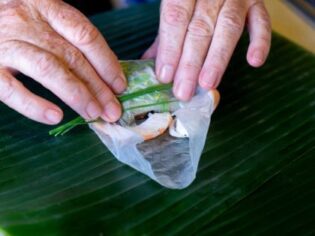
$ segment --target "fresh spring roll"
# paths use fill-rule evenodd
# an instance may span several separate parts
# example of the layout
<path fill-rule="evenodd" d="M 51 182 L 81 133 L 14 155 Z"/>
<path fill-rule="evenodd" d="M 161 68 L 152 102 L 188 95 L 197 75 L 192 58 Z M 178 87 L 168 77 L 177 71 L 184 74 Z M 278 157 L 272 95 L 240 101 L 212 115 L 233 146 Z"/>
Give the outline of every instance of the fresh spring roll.
<path fill-rule="evenodd" d="M 118 160 L 145 174 L 165 187 L 176 189 L 181 189 L 187 187 L 195 178 L 199 161 L 205 142 L 210 124 L 211 115 L 219 103 L 220 94 L 216 90 L 206 91 L 199 88 L 196 92 L 196 95 L 188 102 L 180 102 L 172 95 L 172 85 L 163 85 L 158 82 L 154 72 L 154 61 L 150 60 L 144 61 L 122 61 L 121 64 L 128 80 L 128 89 L 119 98 L 123 107 L 123 116 L 117 123 L 113 124 L 102 121 L 94 122 L 90 124 L 91 129 L 94 130 L 101 140 Z"/>

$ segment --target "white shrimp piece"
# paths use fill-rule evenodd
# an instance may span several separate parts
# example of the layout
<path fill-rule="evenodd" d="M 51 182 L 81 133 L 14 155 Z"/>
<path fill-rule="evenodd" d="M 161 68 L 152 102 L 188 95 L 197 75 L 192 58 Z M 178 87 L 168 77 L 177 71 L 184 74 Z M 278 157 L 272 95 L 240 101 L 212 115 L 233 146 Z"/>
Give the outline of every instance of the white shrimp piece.
<path fill-rule="evenodd" d="M 180 120 L 176 119 L 171 123 L 169 130 L 169 134 L 174 137 L 179 138 L 184 138 L 188 137 L 188 133 L 187 131 Z"/>
<path fill-rule="evenodd" d="M 153 139 L 163 134 L 169 127 L 173 120 L 171 114 L 167 112 L 165 113 L 159 113 L 149 114 L 149 118 L 139 125 L 135 126 L 127 127 L 126 128 L 135 132 L 141 136 L 145 141 Z"/>
<path fill-rule="evenodd" d="M 174 137 L 179 138 L 185 138 L 189 137 L 189 136 L 188 132 L 184 126 L 181 121 L 175 118 L 171 124 L 169 130 L 169 134 Z M 214 106 L 214 108 L 215 110 L 218 105 L 220 100 L 220 96 L 219 92 L 215 89 L 209 91 L 209 94 L 212 99 Z"/>

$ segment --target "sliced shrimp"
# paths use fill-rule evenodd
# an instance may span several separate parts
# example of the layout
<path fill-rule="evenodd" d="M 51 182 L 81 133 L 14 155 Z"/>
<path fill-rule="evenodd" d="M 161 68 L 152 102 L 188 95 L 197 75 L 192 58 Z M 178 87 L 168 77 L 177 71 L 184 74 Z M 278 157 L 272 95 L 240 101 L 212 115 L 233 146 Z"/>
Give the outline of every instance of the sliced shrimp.
<path fill-rule="evenodd" d="M 166 112 L 167 113 L 158 113 L 150 114 L 147 120 L 146 120 L 142 123 L 140 125 L 129 127 L 125 127 L 135 132 L 141 136 L 145 141 L 153 139 L 161 135 L 167 130 L 171 123 L 173 119 L 170 113 Z"/>
<path fill-rule="evenodd" d="M 181 138 L 185 138 L 189 137 L 189 136 L 188 132 L 184 126 L 181 121 L 175 118 L 171 123 L 169 129 L 169 134 L 174 137 Z M 209 94 L 213 102 L 214 107 L 213 110 L 215 110 L 216 109 L 218 105 L 220 100 L 220 96 L 219 92 L 215 89 L 213 89 L 209 91 Z"/>
<path fill-rule="evenodd" d="M 216 109 L 220 101 L 220 92 L 219 94 L 218 90 L 214 89 L 211 89 L 209 92 L 209 93 L 212 98 L 214 106 L 214 110 Z"/>

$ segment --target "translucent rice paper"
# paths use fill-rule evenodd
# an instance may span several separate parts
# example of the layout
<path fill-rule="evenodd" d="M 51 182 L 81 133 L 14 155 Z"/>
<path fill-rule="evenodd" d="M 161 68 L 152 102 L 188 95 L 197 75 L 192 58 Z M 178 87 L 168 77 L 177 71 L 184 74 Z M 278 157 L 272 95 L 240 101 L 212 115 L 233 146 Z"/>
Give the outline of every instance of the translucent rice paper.
<path fill-rule="evenodd" d="M 126 164 L 148 176 L 160 184 L 168 188 L 177 189 L 182 189 L 190 185 L 196 177 L 199 162 L 205 142 L 210 123 L 211 116 L 214 110 L 214 104 L 213 99 L 209 92 L 198 88 L 197 94 L 188 102 L 181 102 L 173 114 L 183 125 L 189 134 L 189 138 L 176 138 L 169 135 L 168 130 L 162 135 L 152 140 L 144 141 L 142 137 L 136 133 L 118 124 L 113 124 L 102 122 L 91 123 L 90 127 L 119 161 Z M 153 64 L 141 70 L 146 70 L 155 81 L 154 68 Z"/>

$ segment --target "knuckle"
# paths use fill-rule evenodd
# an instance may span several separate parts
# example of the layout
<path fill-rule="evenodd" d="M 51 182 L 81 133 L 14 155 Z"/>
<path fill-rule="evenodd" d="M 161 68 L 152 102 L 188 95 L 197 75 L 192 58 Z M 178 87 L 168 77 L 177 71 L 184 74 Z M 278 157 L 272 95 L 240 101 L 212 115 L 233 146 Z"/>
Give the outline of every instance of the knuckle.
<path fill-rule="evenodd" d="M 95 96 L 98 97 L 103 96 L 101 95 L 106 94 L 106 88 L 105 90 L 104 86 L 98 86 L 95 90 Z"/>
<path fill-rule="evenodd" d="M 184 78 L 183 81 L 187 82 L 185 83 L 193 84 L 197 83 L 198 77 L 199 76 L 184 76 L 186 77 L 182 77 Z"/>
<path fill-rule="evenodd" d="M 244 21 L 243 20 L 240 16 L 234 13 L 233 14 L 229 13 L 222 13 L 222 26 L 227 29 L 233 32 L 238 33 L 242 32 L 243 30 Z"/>
<path fill-rule="evenodd" d="M 225 65 L 217 61 L 213 62 L 214 61 L 209 61 L 205 63 L 204 68 L 208 71 L 214 70 L 215 71 L 219 73 L 219 74 L 223 74 L 225 70 Z"/>
<path fill-rule="evenodd" d="M 109 60 L 103 67 L 102 74 L 101 72 L 102 77 L 106 82 L 107 84 L 111 85 L 113 84 L 115 79 L 120 75 L 119 69 L 119 65 L 116 60 Z"/>
<path fill-rule="evenodd" d="M 269 16 L 267 12 L 263 13 L 262 13 L 260 17 L 257 19 L 259 24 L 263 26 L 264 27 L 264 31 L 266 32 L 270 32 L 272 31 L 271 26 L 271 22 Z"/>
<path fill-rule="evenodd" d="M 13 17 L 16 19 L 22 20 L 26 18 L 25 15 L 26 15 L 25 12 L 24 7 L 25 9 L 25 5 L 23 2 L 17 1 L 10 1 L 12 2 L 7 1 L 7 3 L 5 2 L 1 4 L 0 9 L 0 17 L 4 17 L 8 18 L 9 17 Z"/>
<path fill-rule="evenodd" d="M 108 85 L 112 87 L 113 88 L 115 84 L 116 80 L 117 81 L 121 79 L 118 77 L 118 74 L 116 75 L 111 76 L 111 77 L 108 82 Z"/>
<path fill-rule="evenodd" d="M 270 46 L 271 40 L 271 34 L 261 34 L 258 38 L 263 44 L 268 46 L 269 44 Z"/>
<path fill-rule="evenodd" d="M 175 63 L 180 57 L 180 48 L 178 48 L 173 45 L 165 45 L 162 49 L 161 58 L 164 63 L 173 64 L 177 64 Z"/>
<path fill-rule="evenodd" d="M 0 79 L 0 101 L 6 103 L 11 99 L 14 94 L 15 90 L 15 83 L 18 83 L 13 78 L 4 76 Z"/>
<path fill-rule="evenodd" d="M 89 45 L 93 44 L 99 35 L 97 28 L 89 23 L 83 23 L 79 25 L 76 30 L 75 41 L 76 44 L 84 46 L 85 45 Z"/>
<path fill-rule="evenodd" d="M 115 60 L 111 60 L 107 61 L 107 62 L 104 66 L 104 72 L 105 70 L 108 74 L 108 76 L 112 76 L 113 75 L 115 70 L 113 69 L 116 68 L 117 68 L 116 61 L 115 63 L 116 57 Z"/>
<path fill-rule="evenodd" d="M 74 48 L 70 48 L 72 49 L 67 49 L 66 56 L 65 54 L 66 60 L 66 61 L 70 69 L 73 69 L 82 67 L 84 63 L 84 58 L 81 52 L 78 50 Z"/>
<path fill-rule="evenodd" d="M 228 64 L 229 58 L 230 56 L 227 50 L 226 49 L 222 49 L 220 50 L 219 50 L 213 53 L 213 60 L 219 62 L 220 62 L 220 64 L 224 65 Z"/>
<path fill-rule="evenodd" d="M 223 66 L 216 63 L 215 64 L 209 65 L 207 66 L 209 70 L 212 70 L 217 72 L 217 73 L 222 75 L 224 73 L 225 69 Z"/>
<path fill-rule="evenodd" d="M 198 79 L 197 75 L 196 77 L 187 76 L 183 81 L 184 82 L 187 84 L 193 85 L 197 84 Z"/>
<path fill-rule="evenodd" d="M 163 12 L 163 17 L 166 23 L 167 23 L 170 25 L 178 26 L 179 25 L 188 25 L 189 23 L 191 14 L 189 12 L 186 8 L 178 4 L 168 4 L 165 9 L 164 14 Z"/>
<path fill-rule="evenodd" d="M 100 98 L 103 103 L 105 103 L 110 100 L 111 100 L 113 96 L 112 93 L 110 93 L 109 89 L 104 85 L 105 86 L 100 86 L 95 89 L 95 97 Z"/>
<path fill-rule="evenodd" d="M 56 39 L 56 32 L 55 32 L 50 29 L 47 30 L 46 28 L 44 31 L 43 29 L 40 36 L 39 34 L 40 39 L 46 42 L 53 42 L 57 40 L 56 44 L 57 43 L 62 43 L 62 42 L 60 39 L 59 41 L 57 37 Z"/>
<path fill-rule="evenodd" d="M 191 61 L 189 62 L 185 62 L 183 65 L 183 69 L 189 71 L 200 71 L 202 66 L 200 65 L 202 64 L 195 63 Z"/>
<path fill-rule="evenodd" d="M 211 37 L 213 33 L 214 27 L 210 22 L 202 18 L 194 18 L 189 25 L 188 29 L 188 33 L 189 33 L 194 36 L 201 37 Z"/>
<path fill-rule="evenodd" d="M 73 80 L 74 81 L 69 82 L 67 90 L 69 94 L 68 96 L 67 94 L 67 102 L 70 107 L 79 107 L 83 105 L 83 101 L 86 96 L 86 91 L 84 86 L 81 82 Z"/>
<path fill-rule="evenodd" d="M 37 58 L 35 62 L 37 66 L 38 73 L 43 76 L 49 74 L 51 74 L 53 70 L 54 70 L 56 66 L 56 62 L 55 57 L 48 53 L 40 53 Z"/>

